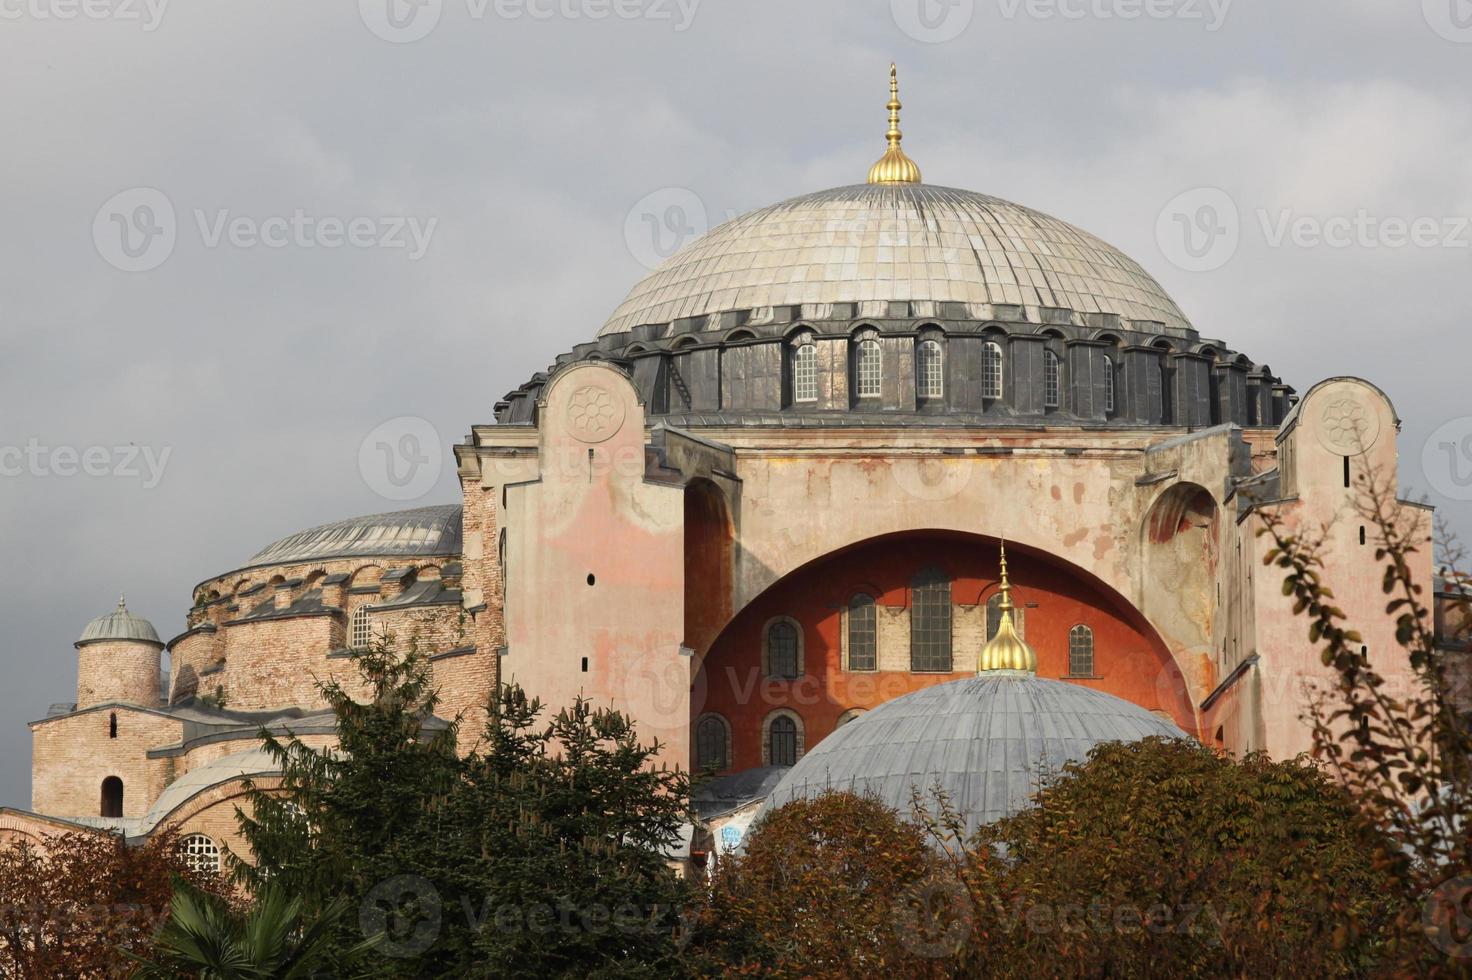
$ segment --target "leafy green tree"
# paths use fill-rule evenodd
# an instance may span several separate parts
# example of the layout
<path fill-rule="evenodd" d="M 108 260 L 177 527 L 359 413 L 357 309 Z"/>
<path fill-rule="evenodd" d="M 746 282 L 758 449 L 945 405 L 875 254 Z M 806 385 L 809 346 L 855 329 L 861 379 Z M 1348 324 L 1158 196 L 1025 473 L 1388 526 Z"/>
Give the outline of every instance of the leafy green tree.
<path fill-rule="evenodd" d="M 665 975 L 676 966 L 684 936 L 680 916 L 689 892 L 668 863 L 685 821 L 688 780 L 684 774 L 651 767 L 659 746 L 641 744 L 628 719 L 580 700 L 543 722 L 541 705 L 510 686 L 489 707 L 486 731 L 474 751 L 462 757 L 456 750 L 457 724 L 438 722 L 427 663 L 412 649 L 400 656 L 386 642 L 353 657 L 370 694 L 362 703 L 335 681 L 321 689 L 337 720 L 339 743 L 332 751 L 313 748 L 294 738 L 264 740 L 283 771 L 280 786 L 250 788 L 250 809 L 238 818 L 255 862 L 235 860 L 236 879 L 257 893 L 270 884 L 302 898 L 306 914 L 318 915 L 342 899 L 357 913 L 336 919 L 330 945 L 342 952 L 379 933 L 384 940 L 364 964 L 369 976 L 497 976 Z"/>
<path fill-rule="evenodd" d="M 345 951 L 336 949 L 331 937 L 338 923 L 349 911 L 347 901 L 333 901 L 311 922 L 305 917 L 301 896 L 288 896 L 280 887 L 268 886 L 244 910 L 233 908 L 223 898 L 193 889 L 182 883 L 174 892 L 169 916 L 154 941 L 152 957 L 141 958 L 134 976 L 142 980 L 175 980 L 180 977 L 197 977 L 203 980 L 305 980 L 309 978 L 354 976 L 354 964 L 383 937 L 379 936 Z"/>

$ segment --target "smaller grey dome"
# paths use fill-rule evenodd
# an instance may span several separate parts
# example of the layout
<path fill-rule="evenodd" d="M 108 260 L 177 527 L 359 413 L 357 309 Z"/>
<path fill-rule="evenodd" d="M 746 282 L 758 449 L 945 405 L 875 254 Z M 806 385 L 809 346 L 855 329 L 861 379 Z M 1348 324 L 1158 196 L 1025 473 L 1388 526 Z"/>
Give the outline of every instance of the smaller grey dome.
<path fill-rule="evenodd" d="M 75 646 L 79 647 L 89 643 L 109 641 L 134 641 L 163 646 L 154 626 L 146 619 L 134 615 L 128 611 L 124 598 L 120 598 L 117 608 L 112 612 L 92 620 L 84 630 Z"/>
<path fill-rule="evenodd" d="M 278 540 L 255 554 L 247 563 L 247 567 L 272 564 L 284 564 L 356 556 L 434 556 L 459 555 L 462 547 L 462 505 L 438 505 L 347 519 L 305 530 Z"/>
<path fill-rule="evenodd" d="M 758 817 L 794 799 L 815 797 L 830 789 L 873 795 L 905 816 L 911 812 L 912 789 L 933 805 L 932 789 L 938 784 L 952 805 L 965 819 L 968 832 L 1025 808 L 1047 775 L 1058 772 L 1068 762 L 1083 761 L 1094 746 L 1111 741 L 1132 742 L 1155 736 L 1186 738 L 1180 728 L 1121 698 L 1083 686 L 1012 671 L 989 671 L 972 678 L 932 686 L 892 700 L 862 715 L 827 736 L 790 769 L 764 804 Z"/>

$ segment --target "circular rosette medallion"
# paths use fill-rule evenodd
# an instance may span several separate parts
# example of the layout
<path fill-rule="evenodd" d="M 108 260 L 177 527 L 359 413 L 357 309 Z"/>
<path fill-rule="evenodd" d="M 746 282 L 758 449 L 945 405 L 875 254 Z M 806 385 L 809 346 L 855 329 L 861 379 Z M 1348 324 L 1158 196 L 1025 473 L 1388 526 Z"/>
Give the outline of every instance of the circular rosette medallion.
<path fill-rule="evenodd" d="M 1324 447 L 1337 454 L 1348 456 L 1358 455 L 1370 449 L 1378 438 L 1380 426 L 1378 414 L 1356 395 L 1344 394 L 1330 399 L 1320 414 L 1320 438 Z"/>
<path fill-rule="evenodd" d="M 606 441 L 619 431 L 625 419 L 625 408 L 614 395 L 602 386 L 589 384 L 578 388 L 572 395 L 566 409 L 566 421 L 571 433 L 582 442 L 594 444 Z"/>

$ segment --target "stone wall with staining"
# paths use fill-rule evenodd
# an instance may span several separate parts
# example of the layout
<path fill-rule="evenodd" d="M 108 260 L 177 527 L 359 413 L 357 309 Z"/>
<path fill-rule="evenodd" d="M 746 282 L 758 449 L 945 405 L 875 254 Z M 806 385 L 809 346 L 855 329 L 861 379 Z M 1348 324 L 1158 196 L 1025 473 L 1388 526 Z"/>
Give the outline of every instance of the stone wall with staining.
<path fill-rule="evenodd" d="M 507 574 L 504 611 L 507 646 L 501 668 L 504 679 L 521 684 L 554 712 L 582 695 L 631 713 L 639 722 L 641 737 L 664 742 L 663 760 L 683 766 L 688 758 L 688 713 L 691 659 L 684 651 L 684 491 L 678 482 L 646 479 L 644 411 L 626 375 L 612 366 L 590 361 L 559 372 L 549 385 L 539 405 L 536 478 L 506 486 Z"/>
<path fill-rule="evenodd" d="M 1279 498 L 1260 505 L 1280 516 L 1289 532 L 1322 541 L 1323 578 L 1348 618 L 1348 625 L 1362 633 L 1370 660 L 1387 679 L 1392 692 L 1408 693 L 1414 680 L 1385 607 L 1388 600 L 1381 587 L 1381 563 L 1376 560 L 1377 532 L 1361 511 L 1375 493 L 1389 506 L 1397 506 L 1399 420 L 1387 396 L 1372 384 L 1356 378 L 1334 378 L 1312 387 L 1284 424 L 1278 438 L 1283 465 Z M 1281 569 L 1258 568 L 1254 594 L 1258 663 L 1253 669 L 1254 703 L 1226 702 L 1215 713 L 1244 733 L 1251 748 L 1263 748 L 1279 758 L 1308 748 L 1308 730 L 1301 714 L 1314 697 L 1333 683 L 1333 673 L 1323 665 L 1307 634 L 1308 620 L 1293 614 L 1291 600 L 1283 597 Z M 1399 502 L 1399 518 L 1421 547 L 1411 559 L 1414 574 L 1428 597 L 1432 594 L 1431 510 L 1418 504 Z M 1244 532 L 1256 542 L 1256 554 L 1263 554 L 1270 545 L 1254 536 L 1262 517 L 1253 514 L 1245 523 Z M 1243 725 L 1236 714 L 1248 714 L 1254 724 Z"/>

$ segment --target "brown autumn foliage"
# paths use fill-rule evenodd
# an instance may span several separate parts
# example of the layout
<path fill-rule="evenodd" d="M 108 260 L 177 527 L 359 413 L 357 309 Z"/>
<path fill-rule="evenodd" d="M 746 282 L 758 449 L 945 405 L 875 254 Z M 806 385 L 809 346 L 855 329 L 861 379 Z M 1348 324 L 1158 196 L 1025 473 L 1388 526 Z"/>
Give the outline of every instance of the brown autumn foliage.
<path fill-rule="evenodd" d="M 174 835 L 161 834 L 139 847 L 128 847 L 119 835 L 75 831 L 47 840 L 44 851 L 22 840 L 0 850 L 0 976 L 25 980 L 127 977 L 134 967 L 119 950 L 145 953 L 151 948 L 153 935 L 167 915 L 177 876 L 216 894 L 228 893 L 218 877 L 192 872 L 178 855 Z"/>
<path fill-rule="evenodd" d="M 700 911 L 695 927 L 696 972 L 702 975 L 844 978 L 870 976 L 920 977 L 940 975 L 937 961 L 910 941 L 899 923 L 909 915 L 921 914 L 943 871 L 919 827 L 901 819 L 881 802 L 849 793 L 829 792 L 815 799 L 794 801 L 769 815 L 749 838 L 744 855 L 723 857 L 713 877 L 708 904 Z"/>

